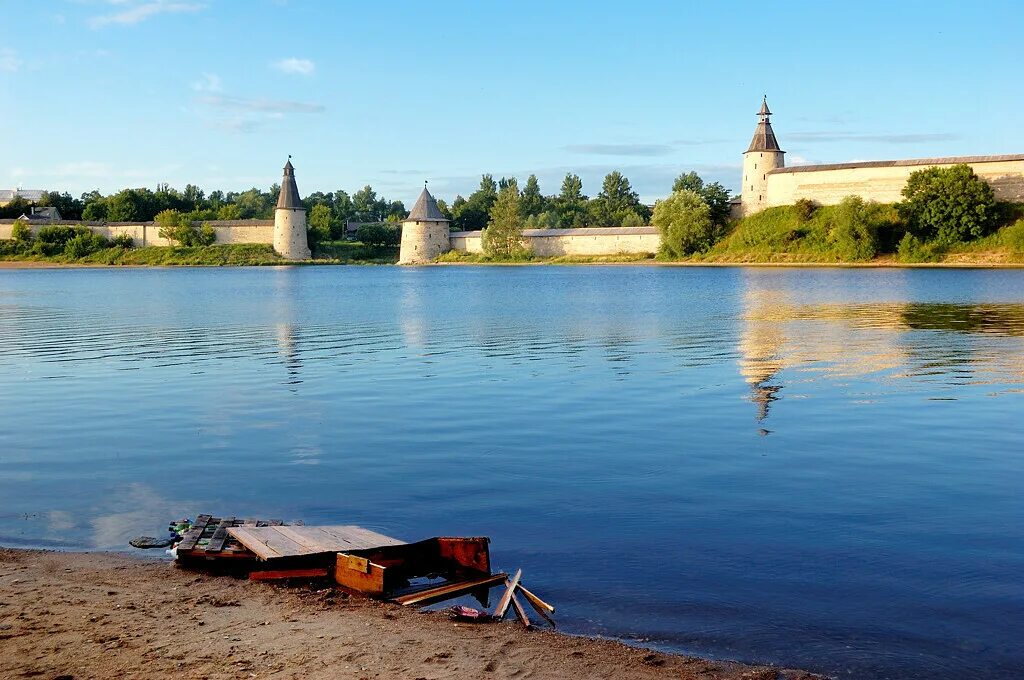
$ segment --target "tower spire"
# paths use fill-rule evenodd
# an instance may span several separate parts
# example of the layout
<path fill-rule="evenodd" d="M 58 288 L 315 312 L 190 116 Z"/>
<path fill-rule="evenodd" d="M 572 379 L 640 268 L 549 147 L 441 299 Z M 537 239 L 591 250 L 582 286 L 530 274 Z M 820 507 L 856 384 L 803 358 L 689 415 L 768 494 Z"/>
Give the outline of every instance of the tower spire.
<path fill-rule="evenodd" d="M 782 151 L 779 145 L 769 119 L 772 114 L 767 104 L 766 96 L 765 94 L 761 107 L 757 115 L 761 117 L 747 152 L 756 151 L 771 151 L 780 152 Z"/>

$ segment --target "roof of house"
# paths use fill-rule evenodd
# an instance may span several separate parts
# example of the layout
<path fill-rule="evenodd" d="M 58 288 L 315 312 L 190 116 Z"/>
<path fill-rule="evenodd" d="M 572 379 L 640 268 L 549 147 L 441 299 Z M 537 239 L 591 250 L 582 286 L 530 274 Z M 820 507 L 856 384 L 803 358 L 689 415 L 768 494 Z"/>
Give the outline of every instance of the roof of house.
<path fill-rule="evenodd" d="M 0 201 L 8 202 L 12 200 L 16 197 L 20 197 L 29 201 L 36 201 L 40 199 L 45 192 L 44 190 L 4 189 L 0 189 Z"/>
<path fill-rule="evenodd" d="M 911 159 L 856 162 L 829 164 L 807 165 L 779 168 L 769 171 L 768 174 L 775 174 L 809 172 L 858 168 L 867 168 L 946 165 L 1009 161 L 1024 161 L 1024 154 L 1008 154 L 1004 155 L 946 157 Z"/>
<path fill-rule="evenodd" d="M 405 221 L 450 221 L 443 214 L 439 208 L 435 199 L 429 192 L 425 186 Z"/>
<path fill-rule="evenodd" d="M 304 208 L 301 202 L 297 188 L 294 175 L 294 169 L 289 159 L 284 167 L 284 174 L 276 209 L 289 209 Z"/>

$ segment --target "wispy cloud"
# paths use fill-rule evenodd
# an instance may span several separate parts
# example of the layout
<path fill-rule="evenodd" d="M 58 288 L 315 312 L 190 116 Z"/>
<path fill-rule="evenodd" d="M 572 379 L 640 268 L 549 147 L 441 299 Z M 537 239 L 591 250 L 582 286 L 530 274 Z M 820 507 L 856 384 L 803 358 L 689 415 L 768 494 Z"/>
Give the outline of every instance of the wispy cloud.
<path fill-rule="evenodd" d="M 23 62 L 18 57 L 15 51 L 9 48 L 0 48 L 0 72 L 17 72 L 21 67 Z"/>
<path fill-rule="evenodd" d="M 88 19 L 88 24 L 91 28 L 96 29 L 111 25 L 133 25 L 155 16 L 162 14 L 193 12 L 203 9 L 205 5 L 192 2 L 179 2 L 172 0 L 153 0 L 149 2 L 136 3 L 129 0 L 113 0 L 109 4 L 126 8 L 111 13 L 94 16 Z"/>
<path fill-rule="evenodd" d="M 200 79 L 192 83 L 192 89 L 201 92 L 221 92 L 223 88 L 221 79 L 217 74 L 209 73 L 203 73 Z"/>
<path fill-rule="evenodd" d="M 268 99 L 264 98 L 250 98 L 217 94 L 209 94 L 196 98 L 199 103 L 214 107 L 264 113 L 320 113 L 326 110 L 324 106 L 318 103 Z"/>
<path fill-rule="evenodd" d="M 279 60 L 272 63 L 273 68 L 285 73 L 296 74 L 307 76 L 312 75 L 315 70 L 315 63 L 311 60 L 292 57 Z"/>
<path fill-rule="evenodd" d="M 950 133 L 907 133 L 885 134 L 838 132 L 797 132 L 786 134 L 787 138 L 800 142 L 834 142 L 838 141 L 871 142 L 889 144 L 907 144 L 942 141 L 952 141 L 960 139 L 961 135 Z"/>
<path fill-rule="evenodd" d="M 579 144 L 563 146 L 563 150 L 573 153 L 592 155 L 625 156 L 636 156 L 647 157 L 667 155 L 672 152 L 673 146 L 666 144 L 613 144 L 596 143 L 592 144 Z"/>

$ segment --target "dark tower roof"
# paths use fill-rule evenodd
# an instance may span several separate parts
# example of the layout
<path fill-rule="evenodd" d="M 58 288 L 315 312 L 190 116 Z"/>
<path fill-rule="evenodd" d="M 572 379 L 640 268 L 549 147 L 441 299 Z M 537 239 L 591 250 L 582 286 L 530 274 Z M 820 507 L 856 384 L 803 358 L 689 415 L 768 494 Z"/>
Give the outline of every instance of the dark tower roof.
<path fill-rule="evenodd" d="M 430 194 L 425 186 L 406 220 L 409 221 L 449 221 L 441 212 L 434 197 Z"/>
<path fill-rule="evenodd" d="M 297 188 L 294 175 L 294 169 L 289 159 L 284 167 L 284 173 L 276 209 L 300 209 L 304 207 L 301 202 Z"/>
<path fill-rule="evenodd" d="M 777 140 L 769 119 L 772 114 L 769 109 L 765 97 L 759 112 L 760 119 L 747 152 L 756 151 L 775 151 L 782 152 Z"/>

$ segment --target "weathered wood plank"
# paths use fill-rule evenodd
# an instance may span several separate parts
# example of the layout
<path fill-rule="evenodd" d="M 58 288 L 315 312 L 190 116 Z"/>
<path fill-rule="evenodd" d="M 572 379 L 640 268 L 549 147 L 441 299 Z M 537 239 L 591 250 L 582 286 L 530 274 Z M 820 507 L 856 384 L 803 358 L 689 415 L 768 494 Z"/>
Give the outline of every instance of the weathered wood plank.
<path fill-rule="evenodd" d="M 521 602 L 513 591 L 511 598 L 511 603 L 517 617 L 524 626 L 529 630 L 532 626 L 532 625 Z"/>
<path fill-rule="evenodd" d="M 547 605 L 544 602 L 525 589 L 520 581 L 516 590 L 524 595 L 529 605 L 545 620 L 554 628 L 556 628 L 557 624 L 545 609 L 538 602 Z"/>
<path fill-rule="evenodd" d="M 234 516 L 221 520 L 210 541 L 209 545 L 205 548 L 207 553 L 212 553 L 221 552 L 228 537 L 228 530 L 234 520 Z"/>
<path fill-rule="evenodd" d="M 266 531 L 266 529 L 278 529 L 283 527 L 264 528 L 252 527 L 235 527 L 228 530 L 231 535 L 249 550 L 256 554 L 261 559 L 267 560 L 285 556 L 295 556 L 309 554 L 304 547 L 277 531 Z"/>
<path fill-rule="evenodd" d="M 521 577 L 521 569 L 516 571 L 512 579 L 507 581 L 507 585 L 506 589 L 498 603 L 492 616 L 497 620 L 502 619 L 507 611 L 509 605 L 513 596 L 518 583 Z"/>
<path fill-rule="evenodd" d="M 273 570 L 261 571 L 254 571 L 249 573 L 249 580 L 260 581 L 294 578 L 316 578 L 328 576 L 329 570 L 326 568 L 314 568 L 310 569 Z"/>
<path fill-rule="evenodd" d="M 530 591 L 520 582 L 518 588 L 537 611 L 546 610 L 550 613 L 554 613 L 555 607 L 549 604 Z"/>
<path fill-rule="evenodd" d="M 500 573 L 491 576 L 473 580 L 446 584 L 433 588 L 393 598 L 392 601 L 406 606 L 416 604 L 429 604 L 460 596 L 485 587 L 489 587 L 500 584 L 508 578 L 508 574 Z"/>
<path fill-rule="evenodd" d="M 247 527 L 234 527 L 227 530 L 229 534 L 262 559 L 272 559 L 284 557 L 343 552 L 402 544 L 402 541 L 357 527 L 347 526 L 281 526 Z"/>

